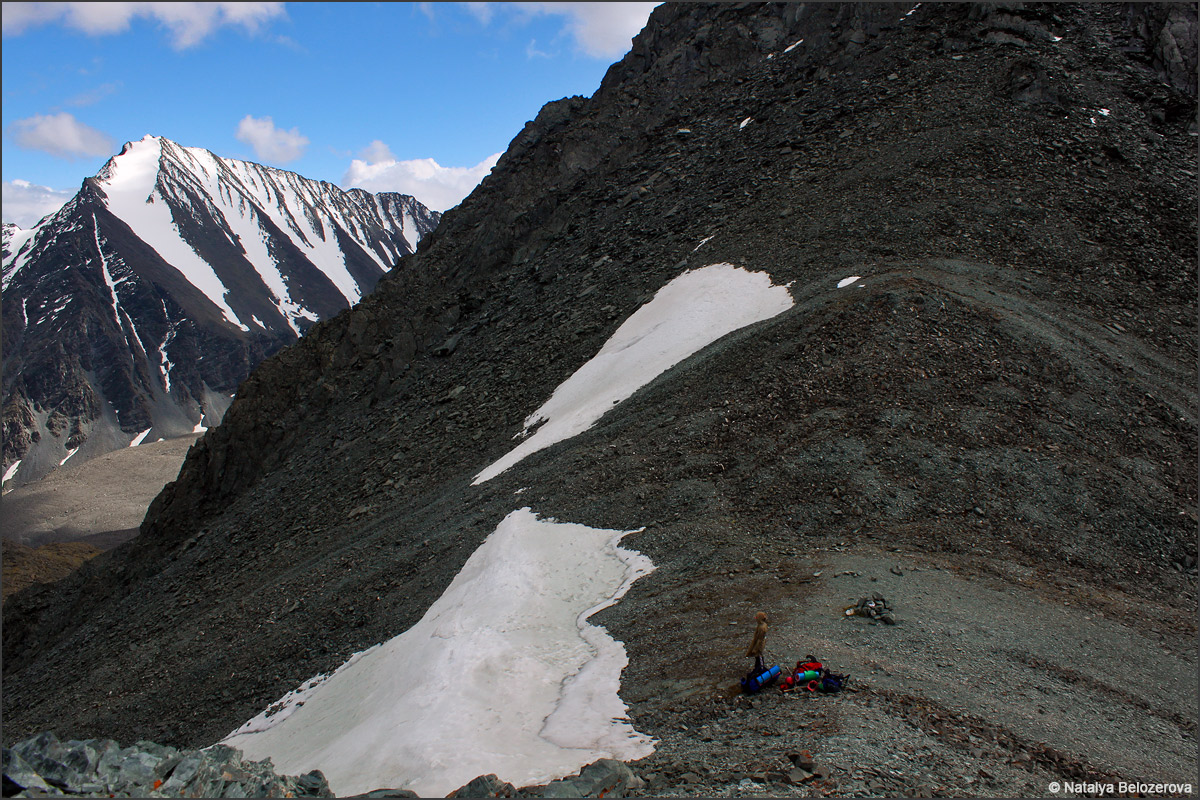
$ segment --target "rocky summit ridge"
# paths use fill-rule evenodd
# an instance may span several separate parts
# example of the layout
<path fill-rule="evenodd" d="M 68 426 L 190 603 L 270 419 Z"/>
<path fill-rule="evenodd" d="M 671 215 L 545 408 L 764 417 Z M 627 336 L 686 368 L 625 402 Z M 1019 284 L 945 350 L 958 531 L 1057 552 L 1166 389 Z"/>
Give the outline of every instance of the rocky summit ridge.
<path fill-rule="evenodd" d="M 349 190 L 261 164 L 219 157 L 209 151 L 150 136 L 127 144 L 61 208 L 29 230 L 4 227 L 3 295 L 4 341 L 3 406 L 5 481 L 12 486 L 36 480 L 68 460 L 81 461 L 137 442 L 186 434 L 218 423 L 238 384 L 261 359 L 297 339 L 312 324 L 351 307 L 438 222 L 439 216 L 407 195 Z"/>
<path fill-rule="evenodd" d="M 503 516 L 523 504 L 543 515 L 631 533 L 621 543 L 650 557 L 657 568 L 595 617 L 628 651 L 620 690 L 634 728 L 656 739 L 656 752 L 634 766 L 648 793 L 1044 794 L 1051 779 L 1172 779 L 1194 773 L 1196 545 L 1196 6 L 1183 4 L 806 4 L 662 5 L 594 95 L 551 102 L 516 137 L 489 177 L 351 312 L 323 321 L 250 374 L 220 426 L 207 432 L 149 511 L 139 536 L 53 586 L 19 592 L 4 605 L 5 742 L 52 728 L 62 734 L 207 746 L 302 682 L 415 625 Z M 640 307 L 683 271 L 721 262 L 768 273 L 793 296 L 791 310 L 727 336 L 669 370 L 585 431 L 474 487 L 473 476 L 508 451 L 527 417 Z M 810 652 L 853 678 L 856 691 L 832 698 L 730 697 L 755 610 L 771 611 L 770 656 L 786 664 Z M 795 749 L 806 746 L 826 767 L 802 788 L 772 782 Z M 888 600 L 897 624 L 883 627 L 841 611 L 876 590 Z"/>

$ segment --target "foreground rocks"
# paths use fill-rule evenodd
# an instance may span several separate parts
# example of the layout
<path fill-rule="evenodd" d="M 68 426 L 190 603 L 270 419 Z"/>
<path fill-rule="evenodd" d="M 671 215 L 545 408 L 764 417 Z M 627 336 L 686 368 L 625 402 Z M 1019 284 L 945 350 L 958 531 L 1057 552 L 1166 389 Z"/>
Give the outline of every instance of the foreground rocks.
<path fill-rule="evenodd" d="M 4 797 L 76 796 L 93 797 L 334 797 L 324 776 L 318 769 L 301 776 L 278 776 L 270 760 L 247 761 L 240 750 L 220 744 L 196 750 L 184 751 L 145 740 L 124 748 L 111 739 L 97 739 L 60 741 L 54 733 L 48 731 L 2 750 Z M 645 784 L 622 761 L 602 759 L 581 769 L 580 773 L 542 785 L 517 788 L 493 774 L 479 776 L 447 796 L 456 798 L 497 797 L 554 797 L 558 798 L 621 797 Z M 354 798 L 412 798 L 420 795 L 405 789 L 377 789 Z"/>
<path fill-rule="evenodd" d="M 259 762 L 244 760 L 241 751 L 220 744 L 186 752 L 144 740 L 124 748 L 111 739 L 99 739 L 59 741 L 53 732 L 45 732 L 3 750 L 3 796 L 30 797 L 52 795 L 98 797 L 313 797 L 332 796 L 324 776 L 316 770 L 302 776 L 277 776 L 269 759 Z"/>

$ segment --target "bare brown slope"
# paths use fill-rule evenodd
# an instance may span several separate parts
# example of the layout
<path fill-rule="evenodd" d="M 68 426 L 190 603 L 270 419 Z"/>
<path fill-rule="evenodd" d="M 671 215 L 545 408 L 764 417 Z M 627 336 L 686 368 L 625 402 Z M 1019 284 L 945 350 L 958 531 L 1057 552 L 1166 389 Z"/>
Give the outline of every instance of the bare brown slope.
<path fill-rule="evenodd" d="M 100 550 L 94 545 L 82 542 L 56 542 L 35 548 L 5 539 L 2 544 L 3 554 L 2 594 L 5 599 L 12 594 L 37 583 L 52 583 L 68 575 L 89 559 L 99 554 Z"/>
<path fill-rule="evenodd" d="M 192 435 L 115 451 L 77 465 L 69 462 L 39 481 L 6 492 L 3 497 L 3 518 L 0 531 L 4 539 L 35 547 L 54 542 L 89 541 L 101 550 L 110 549 L 134 536 L 151 502 L 165 483 L 175 478 L 187 452 L 198 437 Z"/>
<path fill-rule="evenodd" d="M 799 581 L 804 560 L 896 547 L 965 571 L 971 586 L 998 570 L 1005 589 L 1048 602 L 1096 597 L 1094 613 L 1169 649 L 1161 678 L 1177 691 L 1195 603 L 1196 359 L 1195 97 L 1155 60 L 1161 29 L 1141 26 L 1136 11 L 1110 5 L 999 8 L 926 4 L 901 22 L 910 6 L 664 6 L 595 97 L 551 103 L 516 139 L 494 172 L 371 297 L 264 364 L 243 385 L 221 428 L 209 432 L 154 507 L 139 537 L 56 587 L 12 598 L 5 610 L 6 737 L 52 727 L 87 734 L 207 745 L 310 676 L 414 624 L 482 539 L 519 503 L 563 520 L 646 531 L 626 540 L 659 566 L 598 620 L 629 648 L 623 690 L 642 729 L 662 739 L 665 764 L 689 751 L 678 726 L 715 710 L 667 685 L 682 673 L 716 686 L 738 667 L 712 623 L 747 601 L 772 609 L 775 630 L 803 634 L 806 615 L 824 608 Z M 792 284 L 794 310 L 730 336 L 672 370 L 575 439 L 537 454 L 494 481 L 471 488 L 472 475 L 509 449 L 523 419 L 657 289 L 684 270 L 726 260 Z M 1067 720 L 1103 736 L 1103 719 L 1065 720 L 1056 730 L 984 719 L 1031 742 L 1039 736 L 1093 773 L 1119 772 L 1142 753 L 1082 753 Z M 885 683 L 866 714 L 904 731 L 909 717 Z M 986 710 L 908 682 L 903 694 L 946 706 L 961 720 Z M 1159 702 L 1134 685 L 1121 713 Z M 975 668 L 964 656 L 947 669 L 946 681 L 966 680 Z M 1029 651 L 1048 664 L 1058 650 L 1030 637 Z M 1174 737 L 1194 724 L 1194 709 L 1167 723 Z M 1164 774 L 1179 766 L 1173 749 L 1154 767 Z M 1028 569 L 1059 582 L 1023 586 Z M 835 289 L 846 275 L 863 275 L 862 288 Z M 714 709 L 737 726 L 736 708 Z M 739 769 L 758 757 L 743 747 Z"/>

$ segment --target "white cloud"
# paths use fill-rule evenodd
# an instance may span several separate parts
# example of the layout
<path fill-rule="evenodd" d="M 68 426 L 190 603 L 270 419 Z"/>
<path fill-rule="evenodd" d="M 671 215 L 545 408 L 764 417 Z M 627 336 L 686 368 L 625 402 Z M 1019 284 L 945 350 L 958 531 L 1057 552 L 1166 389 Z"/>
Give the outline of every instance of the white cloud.
<path fill-rule="evenodd" d="M 65 105 L 76 106 L 87 106 L 92 105 L 117 92 L 121 86 L 120 82 L 108 82 L 89 90 L 77 94 L 65 101 Z"/>
<path fill-rule="evenodd" d="M 42 151 L 61 158 L 105 156 L 113 153 L 115 144 L 111 137 L 98 130 L 80 122 L 70 113 L 62 112 L 51 115 L 37 115 L 14 122 L 10 127 L 9 132 L 20 147 Z"/>
<path fill-rule="evenodd" d="M 653 2 L 539 2 L 521 4 L 532 7 L 540 13 L 564 15 L 567 19 L 566 27 L 579 49 L 589 56 L 600 58 L 620 58 L 631 48 L 631 39 L 642 30 L 651 12 L 659 3 Z"/>
<path fill-rule="evenodd" d="M 490 23 L 494 15 L 493 9 L 494 3 L 484 2 L 465 2 L 460 4 L 463 7 L 482 24 L 486 26 Z"/>
<path fill-rule="evenodd" d="M 2 192 L 3 222 L 13 222 L 25 230 L 31 228 L 46 215 L 56 212 L 75 194 L 71 191 L 59 190 L 34 184 L 22 179 L 16 179 L 12 181 L 3 181 Z"/>
<path fill-rule="evenodd" d="M 443 167 L 431 158 L 397 161 L 393 159 L 374 163 L 354 158 L 341 183 L 346 188 L 357 187 L 372 192 L 393 191 L 414 196 L 431 210 L 444 211 L 456 205 L 472 191 L 498 161 L 500 154 L 496 153 L 473 167 Z"/>
<path fill-rule="evenodd" d="M 630 48 L 632 39 L 644 26 L 656 2 L 521 2 L 517 3 L 462 3 L 464 7 L 483 25 L 489 25 L 498 12 L 506 12 L 517 25 L 535 16 L 542 15 L 563 17 L 564 23 L 561 35 L 569 36 L 574 42 L 576 50 L 593 58 L 616 59 L 624 55 Z M 526 53 L 531 57 L 541 53 Z"/>
<path fill-rule="evenodd" d="M 551 58 L 552 54 L 538 49 L 536 46 L 536 39 L 531 39 L 526 48 L 526 54 L 527 58 L 532 59 L 536 57 L 547 58 Z"/>
<path fill-rule="evenodd" d="M 378 139 L 371 142 L 371 144 L 361 150 L 359 156 L 370 164 L 377 164 L 383 162 L 395 162 L 396 158 L 387 145 Z"/>
<path fill-rule="evenodd" d="M 276 128 L 271 117 L 255 118 L 248 114 L 239 123 L 236 134 L 237 139 L 252 146 L 258 158 L 277 163 L 285 163 L 300 158 L 303 154 L 309 142 L 308 138 L 300 134 L 297 127 L 287 131 Z"/>
<path fill-rule="evenodd" d="M 132 20 L 139 17 L 154 20 L 170 31 L 173 46 L 178 49 L 191 48 L 221 26 L 240 27 L 250 33 L 257 32 L 264 23 L 284 15 L 283 2 L 217 2 L 207 3 L 185 2 L 69 2 L 61 3 L 39 2 L 5 2 L 2 7 L 4 36 L 19 35 L 29 28 L 44 24 L 58 23 L 92 36 L 120 33 L 127 30 Z"/>

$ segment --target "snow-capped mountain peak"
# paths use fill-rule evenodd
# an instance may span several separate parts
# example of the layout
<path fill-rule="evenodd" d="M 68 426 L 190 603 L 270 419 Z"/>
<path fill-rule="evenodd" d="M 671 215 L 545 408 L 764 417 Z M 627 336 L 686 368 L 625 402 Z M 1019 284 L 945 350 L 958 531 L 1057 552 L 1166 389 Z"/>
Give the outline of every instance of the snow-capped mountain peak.
<path fill-rule="evenodd" d="M 251 162 L 222 158 L 203 148 L 181 146 L 167 139 L 150 135 L 126 145 L 95 177 L 109 209 L 131 226 L 136 234 L 172 263 L 220 309 L 227 320 L 246 329 L 255 315 L 236 312 L 226 301 L 227 286 L 180 225 L 179 212 L 222 220 L 219 234 L 253 266 L 281 316 L 296 333 L 328 312 L 300 293 L 293 293 L 286 261 L 293 247 L 320 270 L 347 305 L 353 305 L 400 256 L 414 251 L 417 241 L 437 220 L 413 199 L 392 193 L 377 196 L 357 190 L 347 192 L 331 184 Z M 338 302 L 330 292 L 326 302 Z M 271 247 L 274 236 L 282 246 Z"/>
<path fill-rule="evenodd" d="M 155 436 L 192 431 L 200 417 L 217 418 L 211 397 L 226 396 L 260 359 L 303 334 L 313 324 L 356 304 L 441 218 L 408 195 L 347 190 L 288 171 L 219 156 L 203 148 L 184 146 L 157 135 L 126 143 L 69 202 L 28 230 L 5 226 L 3 272 L 5 319 L 21 321 L 5 334 L 5 467 L 52 439 L 55 452 L 88 437 L 83 422 L 109 414 L 111 439 L 99 452 L 123 445 L 148 427 L 160 427 Z M 63 395 L 60 377 L 75 373 L 70 394 L 87 385 L 113 407 L 79 395 L 65 414 L 71 433 L 41 436 Z M 163 408 L 180 409 L 187 408 L 173 424 L 164 422 Z M 33 479 L 33 468 L 26 458 L 17 479 Z M 73 356 L 88 365 L 63 366 Z M 62 453 L 41 460 L 56 465 Z M 15 399 L 24 412 L 7 410 Z M 58 375 L 47 385 L 41 373 Z M 75 343 L 59 355 L 65 339 Z M 121 377 L 105 382 L 114 369 Z"/>

